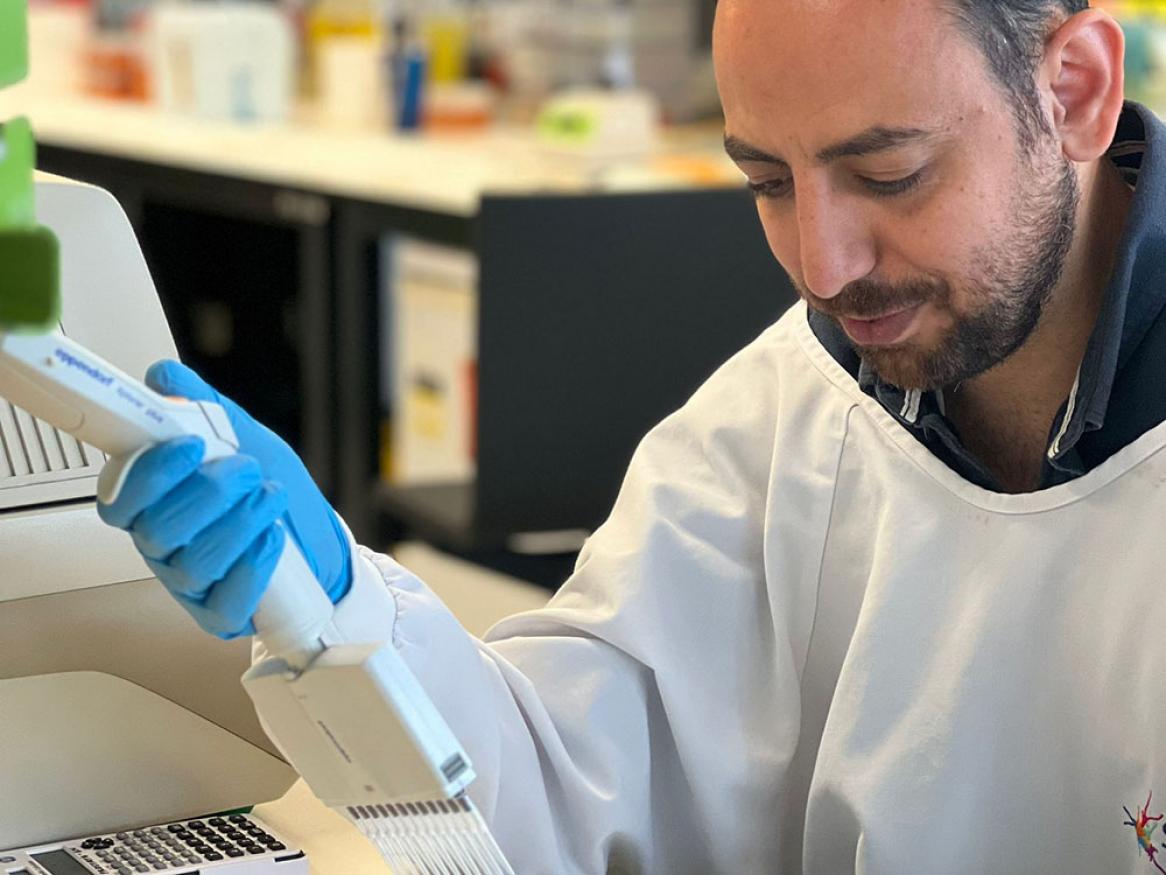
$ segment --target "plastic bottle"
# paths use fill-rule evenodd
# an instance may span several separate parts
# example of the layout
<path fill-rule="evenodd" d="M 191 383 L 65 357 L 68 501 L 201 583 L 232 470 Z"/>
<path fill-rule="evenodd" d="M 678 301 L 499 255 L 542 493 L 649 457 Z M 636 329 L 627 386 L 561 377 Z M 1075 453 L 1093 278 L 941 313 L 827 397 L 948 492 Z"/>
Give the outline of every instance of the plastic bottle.
<path fill-rule="evenodd" d="M 421 34 L 427 46 L 429 55 L 429 78 L 432 83 L 437 84 L 460 82 L 466 78 L 470 42 L 468 5 L 460 0 L 431 0 L 423 5 Z"/>
<path fill-rule="evenodd" d="M 311 93 L 316 97 L 324 122 L 363 127 L 379 125 L 383 121 L 385 101 L 382 60 L 383 52 L 382 15 L 374 0 L 319 0 L 308 12 L 305 27 L 306 43 L 305 52 Z"/>

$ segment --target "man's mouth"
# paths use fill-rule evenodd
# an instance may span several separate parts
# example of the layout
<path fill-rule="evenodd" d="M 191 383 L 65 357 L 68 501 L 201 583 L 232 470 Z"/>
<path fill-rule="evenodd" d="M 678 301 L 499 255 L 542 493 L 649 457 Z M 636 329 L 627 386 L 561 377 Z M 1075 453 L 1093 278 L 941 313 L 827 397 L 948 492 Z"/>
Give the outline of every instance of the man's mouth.
<path fill-rule="evenodd" d="M 922 304 L 916 304 L 903 309 L 889 312 L 873 318 L 855 318 L 843 316 L 838 317 L 838 321 L 852 341 L 861 347 L 888 347 L 901 343 L 913 333 Z"/>

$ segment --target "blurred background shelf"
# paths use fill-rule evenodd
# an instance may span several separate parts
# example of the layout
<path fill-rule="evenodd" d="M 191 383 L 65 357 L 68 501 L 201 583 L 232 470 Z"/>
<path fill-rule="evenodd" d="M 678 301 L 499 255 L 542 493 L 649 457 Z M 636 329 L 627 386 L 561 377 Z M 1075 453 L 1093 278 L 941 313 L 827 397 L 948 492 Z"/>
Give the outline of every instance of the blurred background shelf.
<path fill-rule="evenodd" d="M 358 538 L 380 548 L 414 536 L 463 557 L 553 587 L 567 575 L 582 537 L 604 520 L 635 445 L 648 428 L 680 404 L 712 370 L 780 314 L 794 295 L 766 247 L 751 200 L 721 148 L 719 124 L 669 128 L 648 154 L 597 163 L 545 152 L 528 129 L 499 127 L 461 135 L 346 131 L 301 120 L 245 126 L 92 97 L 46 97 L 18 89 L 0 98 L 0 113 L 29 115 L 41 144 L 40 169 L 100 185 L 118 197 L 138 231 L 184 360 L 291 442 Z M 467 473 L 456 482 L 398 477 L 408 456 L 397 447 L 409 387 L 394 384 L 394 321 L 401 317 L 394 241 L 434 246 L 473 261 L 469 304 L 469 394 L 451 401 L 448 386 L 434 386 L 434 404 L 458 405 Z"/>
<path fill-rule="evenodd" d="M 417 195 L 428 159 L 406 174 L 393 167 L 398 145 L 385 146 L 382 178 L 359 199 L 349 195 L 370 172 L 352 163 L 342 185 L 340 171 L 293 174 L 286 157 L 319 148 L 318 166 L 350 153 L 315 138 L 277 153 L 267 131 L 200 138 L 168 119 L 132 111 L 141 132 L 152 124 L 168 130 L 167 146 L 140 147 L 135 139 L 88 133 L 100 107 L 76 113 L 28 107 L 41 141 L 41 169 L 100 184 L 119 198 L 136 225 L 185 360 L 294 444 L 360 540 L 381 546 L 414 534 L 444 548 L 497 566 L 513 548 L 515 534 L 593 530 L 607 514 L 634 446 L 650 426 L 678 406 L 720 362 L 766 327 L 795 296 L 767 250 L 750 197 L 738 185 L 698 186 L 689 181 L 634 192 L 548 193 L 550 183 L 524 193 L 486 188 L 483 161 L 465 141 L 457 147 L 470 161 L 465 173 L 451 156 L 442 159 L 446 177 L 460 181 L 425 201 Z M 383 242 L 397 235 L 468 253 L 478 266 L 473 301 L 476 383 L 470 419 L 475 456 L 472 477 L 463 483 L 385 483 L 383 423 L 395 414 L 386 368 L 391 269 Z M 558 560 L 530 560 L 526 576 L 549 585 L 571 557 L 558 546 Z M 411 177 L 398 192 L 385 180 Z M 220 151 L 229 139 L 230 162 Z"/>
<path fill-rule="evenodd" d="M 137 231 L 184 360 L 290 442 L 360 540 L 381 549 L 412 537 L 489 567 L 554 588 L 567 575 L 581 542 L 607 515 L 635 445 L 653 424 L 680 405 L 716 366 L 771 322 L 795 296 L 769 253 L 739 172 L 723 153 L 708 49 L 713 0 L 606 2 L 515 0 L 412 5 L 375 0 L 316 0 L 209 4 L 139 0 L 31 0 L 33 72 L 28 84 L 0 94 L 0 115 L 28 115 L 38 135 L 40 169 L 100 185 L 120 200 Z M 424 54 L 420 113 L 407 120 L 402 62 L 416 49 Z"/>
<path fill-rule="evenodd" d="M 466 218 L 476 216 L 483 193 L 644 190 L 737 182 L 741 176 L 719 147 L 723 129 L 717 122 L 671 128 L 643 155 L 597 164 L 588 158 L 547 150 L 527 127 L 503 126 L 459 133 L 392 132 L 376 129 L 338 127 L 309 120 L 247 124 L 168 113 L 146 105 L 80 96 L 45 96 L 20 86 L 0 93 L 0 109 L 6 116 L 29 115 L 41 145 L 229 178 Z"/>

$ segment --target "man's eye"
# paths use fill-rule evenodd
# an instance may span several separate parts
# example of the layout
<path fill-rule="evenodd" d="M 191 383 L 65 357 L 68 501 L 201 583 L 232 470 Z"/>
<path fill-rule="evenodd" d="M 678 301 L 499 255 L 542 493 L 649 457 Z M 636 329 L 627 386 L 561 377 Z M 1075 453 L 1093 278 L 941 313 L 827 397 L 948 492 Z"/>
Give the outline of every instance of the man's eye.
<path fill-rule="evenodd" d="M 793 184 L 791 179 L 777 179 L 760 182 L 749 182 L 749 187 L 756 198 L 779 198 L 787 196 L 792 190 Z"/>
<path fill-rule="evenodd" d="M 921 170 L 897 180 L 883 181 L 860 177 L 863 186 L 878 197 L 890 197 L 905 194 L 917 188 L 922 180 L 923 171 Z"/>

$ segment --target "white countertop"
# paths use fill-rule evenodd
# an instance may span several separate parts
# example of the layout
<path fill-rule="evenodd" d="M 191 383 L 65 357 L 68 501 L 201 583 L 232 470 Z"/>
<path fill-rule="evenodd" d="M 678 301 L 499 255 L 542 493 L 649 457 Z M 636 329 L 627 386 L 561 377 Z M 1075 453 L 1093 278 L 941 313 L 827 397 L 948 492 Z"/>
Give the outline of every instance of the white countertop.
<path fill-rule="evenodd" d="M 607 164 L 601 170 L 545 154 L 530 135 L 506 129 L 466 135 L 402 135 L 376 131 L 345 130 L 305 124 L 242 125 L 164 114 L 145 106 L 77 97 L 46 97 L 18 87 L 0 94 L 0 119 L 27 114 L 41 143 L 319 192 L 467 217 L 476 215 L 483 193 L 527 193 L 535 191 L 628 191 L 730 183 L 741 178 L 719 149 L 719 134 L 716 127 L 669 133 L 651 158 Z"/>

